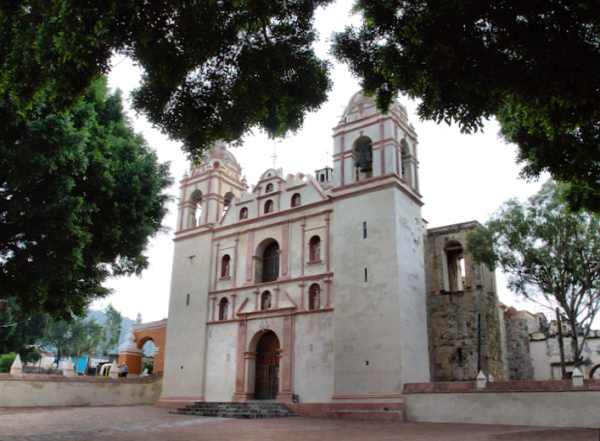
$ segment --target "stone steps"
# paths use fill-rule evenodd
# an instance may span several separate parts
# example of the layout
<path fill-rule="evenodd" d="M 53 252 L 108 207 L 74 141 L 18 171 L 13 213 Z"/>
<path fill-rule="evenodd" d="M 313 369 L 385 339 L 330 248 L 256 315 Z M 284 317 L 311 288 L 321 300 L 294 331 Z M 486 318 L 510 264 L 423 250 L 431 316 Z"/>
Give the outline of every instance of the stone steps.
<path fill-rule="evenodd" d="M 286 407 L 283 403 L 266 402 L 232 403 L 224 402 L 218 403 L 198 402 L 171 412 L 176 414 L 227 418 L 250 419 L 276 418 L 296 416 L 298 415 Z"/>

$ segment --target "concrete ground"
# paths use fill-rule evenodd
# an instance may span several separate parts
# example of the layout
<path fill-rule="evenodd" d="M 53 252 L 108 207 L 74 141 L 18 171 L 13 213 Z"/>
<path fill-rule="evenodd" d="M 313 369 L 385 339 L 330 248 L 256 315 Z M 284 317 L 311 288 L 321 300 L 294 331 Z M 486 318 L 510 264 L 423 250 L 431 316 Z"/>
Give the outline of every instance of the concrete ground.
<path fill-rule="evenodd" d="M 0 408 L 0 441 L 7 441 L 163 441 L 167 440 L 182 441 L 226 441 L 230 440 L 249 441 L 356 441 L 361 440 L 428 441 L 432 440 L 455 441 L 488 440 L 505 441 L 551 441 L 575 440 L 580 441 L 599 440 L 599 432 L 595 429 L 560 428 L 461 424 L 357 421 L 351 420 L 335 420 L 299 417 L 267 420 L 238 420 L 185 416 L 169 414 L 167 409 L 150 406 L 126 406 L 120 407 L 18 408 Z"/>

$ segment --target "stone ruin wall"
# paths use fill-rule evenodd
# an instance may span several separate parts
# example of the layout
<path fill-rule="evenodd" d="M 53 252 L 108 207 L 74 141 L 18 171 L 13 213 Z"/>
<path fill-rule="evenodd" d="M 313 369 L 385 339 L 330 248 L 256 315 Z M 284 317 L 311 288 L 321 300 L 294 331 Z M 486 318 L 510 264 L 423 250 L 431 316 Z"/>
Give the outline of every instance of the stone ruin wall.
<path fill-rule="evenodd" d="M 534 372 L 530 352 L 530 339 L 526 320 L 521 319 L 514 317 L 507 317 L 505 320 L 506 334 L 506 341 L 508 360 L 508 373 L 510 381 L 526 381 L 534 379 Z"/>

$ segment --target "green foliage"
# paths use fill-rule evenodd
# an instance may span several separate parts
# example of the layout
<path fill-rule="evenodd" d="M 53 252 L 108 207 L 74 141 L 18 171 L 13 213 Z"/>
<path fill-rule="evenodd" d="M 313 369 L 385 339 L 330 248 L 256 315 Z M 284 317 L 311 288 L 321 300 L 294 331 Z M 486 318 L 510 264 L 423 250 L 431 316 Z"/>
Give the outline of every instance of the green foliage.
<path fill-rule="evenodd" d="M 36 314 L 30 317 L 22 315 L 20 308 L 14 299 L 10 298 L 8 310 L 4 313 L 0 313 L 0 354 L 19 353 L 23 363 L 38 360 L 39 354 L 37 350 L 34 346 L 43 335 L 46 321 L 45 316 L 41 314 Z"/>
<path fill-rule="evenodd" d="M 582 351 L 593 320 L 600 307 L 600 216 L 581 212 L 570 212 L 563 200 L 563 187 L 549 181 L 526 204 L 513 199 L 506 202 L 484 227 L 473 232 L 468 239 L 468 249 L 476 262 L 484 263 L 493 270 L 497 265 L 508 277 L 509 288 L 520 296 L 543 302 L 551 307 L 560 306 L 570 323 L 572 334 L 573 354 L 576 366 L 583 362 Z M 577 336 L 583 336 L 583 342 L 579 342 Z"/>
<path fill-rule="evenodd" d="M 317 110 L 325 100 L 330 87 L 328 63 L 316 57 L 311 45 L 316 38 L 313 22 L 314 10 L 332 0 L 227 0 L 223 1 L 151 0 L 140 2 L 132 0 L 106 0 L 92 3 L 73 0 L 11 0 L 0 4 L 0 94 L 10 92 L 10 101 L 22 112 L 28 112 L 39 99 L 48 100 L 55 108 L 62 109 L 72 105 L 97 76 L 110 71 L 110 59 L 114 52 L 131 57 L 144 71 L 141 87 L 134 93 L 134 106 L 174 139 L 183 141 L 185 150 L 195 159 L 216 140 L 239 141 L 242 135 L 254 127 L 263 129 L 272 136 L 280 136 L 301 127 L 305 112 Z"/>
<path fill-rule="evenodd" d="M 600 73 L 600 10 L 595 2 L 562 0 L 545 1 L 529 0 L 488 1 L 470 0 L 357 0 L 355 10 L 365 17 L 360 28 L 349 28 L 335 36 L 333 52 L 338 59 L 345 62 L 360 80 L 366 94 L 376 94 L 378 105 L 386 110 L 397 92 L 422 100 L 417 109 L 421 118 L 441 122 L 456 122 L 467 133 L 481 129 L 484 119 L 496 116 L 501 124 L 501 132 L 507 141 L 518 143 L 524 176 L 534 178 L 547 170 L 557 180 L 572 184 L 566 195 L 573 209 L 584 207 L 596 211 L 600 210 L 600 117 L 598 77 Z"/>
<path fill-rule="evenodd" d="M 105 338 L 106 333 L 106 329 L 92 318 L 88 320 L 82 319 L 73 320 L 72 322 L 62 321 L 50 322 L 47 334 L 44 344 L 46 347 L 55 349 L 58 358 L 69 357 L 78 359 L 82 356 L 94 353 L 98 350 Z"/>
<path fill-rule="evenodd" d="M 2 355 L 0 355 L 0 373 L 10 373 L 10 370 L 13 363 L 17 356 L 17 353 L 13 352 L 10 353 Z"/>
<path fill-rule="evenodd" d="M 162 192 L 171 184 L 167 164 L 160 164 L 141 136 L 134 134 L 124 114 L 119 93 L 108 94 L 105 79 L 95 81 L 75 107 L 68 112 L 56 113 L 42 102 L 43 94 L 23 118 L 20 114 L 22 109 L 13 105 L 11 94 L 0 92 L 0 113 L 3 123 L 0 127 L 0 282 L 4 295 L 14 296 L 25 317 L 45 310 L 55 319 L 71 320 L 73 316 L 82 316 L 89 301 L 109 294 L 102 284 L 109 276 L 138 274 L 149 265 L 144 253 L 149 237 L 159 233 L 169 197 Z"/>
<path fill-rule="evenodd" d="M 147 369 L 147 374 L 149 374 L 149 375 L 153 373 L 153 364 L 155 363 L 146 361 L 144 363 L 143 361 L 142 371 L 143 373 L 144 369 Z"/>
<path fill-rule="evenodd" d="M 100 353 L 108 353 L 112 350 L 117 348 L 118 343 L 121 330 L 120 329 L 123 319 L 119 311 L 115 310 L 111 303 L 109 304 L 105 310 L 106 320 L 104 325 L 105 333 L 100 349 Z"/>

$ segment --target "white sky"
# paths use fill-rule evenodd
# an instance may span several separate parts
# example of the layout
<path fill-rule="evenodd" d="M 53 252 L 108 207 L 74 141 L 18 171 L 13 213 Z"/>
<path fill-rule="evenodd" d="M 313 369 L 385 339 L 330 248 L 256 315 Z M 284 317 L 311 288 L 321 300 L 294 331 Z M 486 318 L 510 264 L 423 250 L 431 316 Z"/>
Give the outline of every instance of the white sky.
<path fill-rule="evenodd" d="M 507 199 L 517 197 L 524 199 L 538 191 L 541 183 L 528 183 L 518 178 L 519 168 L 515 163 L 515 146 L 506 144 L 497 138 L 498 126 L 494 121 L 487 122 L 484 132 L 471 135 L 461 134 L 457 126 L 438 125 L 432 122 L 420 122 L 415 113 L 417 103 L 401 96 L 398 100 L 407 107 L 409 119 L 415 127 L 419 142 L 420 182 L 424 205 L 422 212 L 423 218 L 429 222 L 429 228 L 474 220 L 484 222 Z M 332 163 L 332 131 L 353 93 L 360 89 L 357 80 L 351 77 L 345 66 L 335 63 L 332 74 L 334 84 L 328 100 L 317 113 L 308 115 L 303 128 L 298 134 L 276 142 L 259 133 L 246 137 L 244 146 L 231 151 L 244 169 L 249 185 L 255 184 L 262 172 L 273 165 L 273 151 L 276 143 L 277 167 L 283 167 L 284 175 L 297 172 L 310 173 Z M 134 277 L 111 280 L 107 285 L 115 290 L 111 297 L 92 303 L 92 308 L 102 308 L 110 303 L 125 316 L 134 319 L 140 311 L 144 322 L 160 320 L 168 316 L 168 304 L 173 253 L 173 239 L 176 220 L 176 203 L 172 203 L 164 224 L 171 228 L 171 233 L 152 239 L 149 250 L 150 266 L 140 278 Z M 129 111 L 137 132 L 142 132 L 151 147 L 156 149 L 161 162 L 171 161 L 171 172 L 176 182 L 168 191 L 177 198 L 179 182 L 188 166 L 179 143 L 171 142 L 147 122 L 143 116 L 137 117 L 134 112 Z M 327 38 L 335 31 L 339 31 L 356 18 L 348 16 L 352 0 L 337 0 L 336 3 L 317 13 L 316 26 L 322 38 L 316 49 L 320 56 L 329 58 Z M 122 89 L 125 98 L 139 82 L 140 71 L 127 59 L 117 56 L 114 61 L 115 65 L 109 78 L 109 87 Z M 536 310 L 534 305 L 527 306 L 518 302 L 506 288 L 504 278 L 498 273 L 498 289 L 501 301 L 518 309 Z"/>

